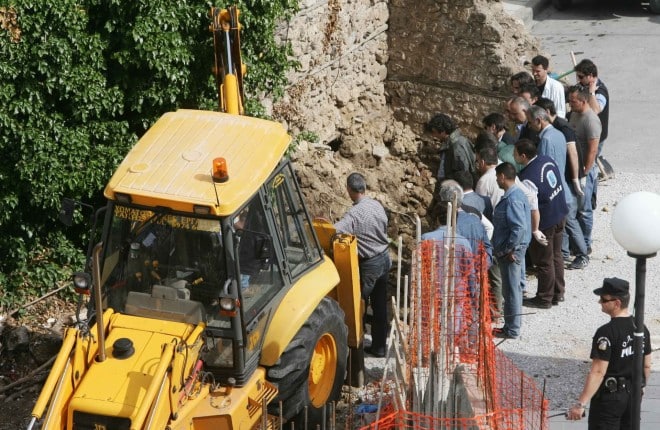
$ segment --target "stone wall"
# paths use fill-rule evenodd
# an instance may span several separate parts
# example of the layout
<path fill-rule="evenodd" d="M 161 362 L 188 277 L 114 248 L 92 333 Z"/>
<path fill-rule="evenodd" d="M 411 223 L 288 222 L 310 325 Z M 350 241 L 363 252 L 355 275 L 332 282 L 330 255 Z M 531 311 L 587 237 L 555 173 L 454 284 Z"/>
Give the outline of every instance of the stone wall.
<path fill-rule="evenodd" d="M 454 116 L 463 128 L 478 124 L 481 117 L 492 110 L 501 110 L 501 104 L 507 94 L 506 81 L 511 74 L 522 69 L 522 57 L 530 58 L 536 47 L 521 24 L 504 13 L 500 2 L 489 0 L 300 0 L 301 11 L 279 29 L 279 38 L 291 43 L 299 69 L 290 73 L 286 96 L 271 107 L 274 116 L 284 122 L 294 136 L 316 134 L 318 142 L 301 141 L 292 156 L 312 214 L 335 220 L 351 205 L 344 184 L 346 175 L 352 171 L 364 172 L 370 192 L 392 211 L 391 234 L 393 238 L 401 234 L 407 242 L 414 233 L 413 221 L 416 214 L 424 218 L 433 191 L 437 148 L 421 136 L 423 125 L 434 112 L 444 112 Z M 471 127 L 467 134 L 474 134 L 477 128 Z"/>
<path fill-rule="evenodd" d="M 501 2 L 497 0 L 418 0 L 415 7 L 411 9 L 409 0 L 390 0 L 390 13 L 388 78 L 386 83 L 390 104 L 396 118 L 420 133 L 423 125 L 434 112 L 444 112 L 454 117 L 467 134 L 475 134 L 483 116 L 493 111 L 502 111 L 502 104 L 510 94 L 508 79 L 512 74 L 523 69 L 523 61 L 531 58 L 538 49 L 536 41 L 529 36 L 521 21 L 515 20 L 504 12 Z"/>
<path fill-rule="evenodd" d="M 303 0 L 301 4 L 301 9 L 280 34 L 292 44 L 295 59 L 301 64 L 299 68 L 288 76 L 291 83 L 286 100 L 275 107 L 275 113 L 286 120 L 294 131 L 302 129 L 316 133 L 322 142 L 329 142 L 340 138 L 343 132 L 369 120 L 387 110 L 383 83 L 386 79 L 388 55 L 387 36 L 388 6 L 386 1 L 344 0 Z"/>

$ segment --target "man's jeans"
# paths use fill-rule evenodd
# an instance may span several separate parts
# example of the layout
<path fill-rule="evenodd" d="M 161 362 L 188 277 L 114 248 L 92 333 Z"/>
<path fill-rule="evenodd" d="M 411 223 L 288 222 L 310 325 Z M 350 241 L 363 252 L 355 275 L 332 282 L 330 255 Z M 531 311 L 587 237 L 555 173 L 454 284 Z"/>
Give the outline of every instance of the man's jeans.
<path fill-rule="evenodd" d="M 562 253 L 564 258 L 566 259 L 570 258 L 570 245 L 574 246 L 575 256 L 587 256 L 587 247 L 582 230 L 577 218 L 578 200 L 578 196 L 574 192 L 570 184 L 566 193 L 567 199 L 568 213 L 566 217 L 566 221 L 562 244 Z"/>
<path fill-rule="evenodd" d="M 592 198 L 597 191 L 598 177 L 598 167 L 595 162 L 587 175 L 584 190 L 584 195 L 579 203 L 580 208 L 578 218 L 579 223 L 582 230 L 586 246 L 591 247 L 592 242 L 593 218 Z"/>
<path fill-rule="evenodd" d="M 503 314 L 505 323 L 503 329 L 506 334 L 510 336 L 520 336 L 522 303 L 522 291 L 520 279 L 522 274 L 521 265 L 525 258 L 526 246 L 523 246 L 516 249 L 514 253 L 516 261 L 512 262 L 505 257 L 498 259 L 502 281 L 502 293 L 504 302 L 503 307 Z"/>
<path fill-rule="evenodd" d="M 359 261 L 359 267 L 362 297 L 365 301 L 365 305 L 370 300 L 373 316 L 371 327 L 372 347 L 375 350 L 385 348 L 388 328 L 387 307 L 387 287 L 388 275 L 391 265 L 390 254 L 386 251 L 369 259 Z"/>

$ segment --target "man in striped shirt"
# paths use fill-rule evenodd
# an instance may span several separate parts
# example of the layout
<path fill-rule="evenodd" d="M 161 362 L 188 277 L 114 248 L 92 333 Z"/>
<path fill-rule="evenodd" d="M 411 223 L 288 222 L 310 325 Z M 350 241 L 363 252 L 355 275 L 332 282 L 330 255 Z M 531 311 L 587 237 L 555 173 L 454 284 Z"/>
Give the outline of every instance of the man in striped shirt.
<path fill-rule="evenodd" d="M 377 357 L 384 357 L 385 353 L 388 321 L 387 314 L 387 286 L 388 274 L 391 264 L 388 248 L 389 240 L 387 234 L 388 217 L 382 205 L 373 198 L 366 196 L 366 179 L 359 173 L 351 173 L 347 179 L 347 191 L 354 204 L 335 225 L 337 232 L 352 234 L 357 237 L 361 291 L 362 298 L 371 304 L 373 315 L 371 327 L 372 345 L 368 348 L 364 351 Z"/>

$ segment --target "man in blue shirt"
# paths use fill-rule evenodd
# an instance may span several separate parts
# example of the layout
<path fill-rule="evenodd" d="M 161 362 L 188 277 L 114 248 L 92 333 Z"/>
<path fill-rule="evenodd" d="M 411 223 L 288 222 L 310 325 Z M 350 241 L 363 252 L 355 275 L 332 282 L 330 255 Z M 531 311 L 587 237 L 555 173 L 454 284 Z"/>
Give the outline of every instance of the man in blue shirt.
<path fill-rule="evenodd" d="M 529 203 L 525 194 L 515 183 L 516 171 L 512 163 L 504 162 L 497 166 L 495 171 L 498 184 L 505 192 L 494 210 L 494 230 L 492 242 L 494 253 L 500 267 L 502 279 L 502 292 L 504 300 L 504 326 L 500 329 L 495 329 L 493 333 L 495 337 L 515 339 L 520 335 L 522 302 L 523 298 L 520 279 L 522 275 L 521 265 L 524 260 L 527 247 L 531 239 L 531 221 Z"/>
<path fill-rule="evenodd" d="M 456 202 L 457 206 L 456 223 L 456 231 L 470 242 L 472 252 L 477 255 L 482 246 L 486 254 L 487 270 L 492 263 L 492 246 L 483 222 L 488 220 L 483 219 L 478 215 L 464 210 L 463 200 L 464 196 L 462 187 L 454 180 L 445 180 L 441 184 L 438 190 L 437 197 L 439 204 L 445 203 L 444 208 L 447 208 L 446 203 L 451 203 Z"/>
<path fill-rule="evenodd" d="M 565 262 L 569 262 L 568 269 L 584 269 L 589 263 L 588 251 L 582 230 L 577 218 L 578 204 L 579 199 L 584 196 L 580 178 L 584 178 L 581 149 L 576 143 L 576 133 L 568 121 L 556 115 L 554 103 L 548 99 L 540 98 L 536 104 L 547 112 L 553 126 L 562 133 L 566 141 L 566 155 L 565 180 L 566 186 L 565 193 L 569 212 L 566 217 L 562 246 L 562 253 Z M 570 263 L 571 248 L 572 248 L 576 258 Z"/>
<path fill-rule="evenodd" d="M 467 281 L 470 294 L 475 298 L 477 291 L 476 279 L 474 271 L 474 255 L 469 241 L 457 232 L 451 237 L 454 243 L 454 247 L 455 267 L 453 276 L 460 281 L 466 273 L 467 275 Z M 441 202 L 433 208 L 432 218 L 440 225 L 435 230 L 422 234 L 421 239 L 436 241 L 442 243 L 442 246 L 438 246 L 438 266 L 441 271 L 439 274 L 440 278 L 445 277 L 444 264 L 444 250 L 450 237 L 450 233 L 447 227 L 447 219 L 446 215 L 447 207 L 447 202 Z"/>
<path fill-rule="evenodd" d="M 543 309 L 548 309 L 564 300 L 564 290 L 565 286 L 563 257 L 561 251 L 565 218 L 568 212 L 564 188 L 563 175 L 552 158 L 542 155 L 537 155 L 537 147 L 529 139 L 522 139 L 516 143 L 514 153 L 516 160 L 526 166 L 520 171 L 519 176 L 524 185 L 537 190 L 540 219 L 538 229 L 546 239 L 544 243 L 534 240 L 530 245 L 530 256 L 537 269 L 538 286 L 536 296 L 523 302 L 525 306 Z M 537 233 L 533 232 L 535 238 Z"/>
<path fill-rule="evenodd" d="M 475 330 L 478 324 L 476 320 L 478 312 L 466 312 L 466 302 L 462 299 L 469 299 L 471 303 L 469 308 L 478 309 L 479 301 L 479 285 L 477 281 L 477 270 L 475 266 L 482 260 L 475 255 L 479 252 L 479 240 L 469 240 L 460 234 L 460 228 L 461 222 L 457 219 L 455 233 L 448 229 L 448 210 L 450 203 L 460 205 L 462 198 L 462 192 L 459 187 L 447 186 L 447 182 L 457 183 L 453 181 L 442 181 L 438 197 L 439 202 L 432 208 L 431 217 L 439 226 L 436 230 L 423 234 L 421 238 L 425 241 L 433 241 L 433 250 L 435 257 L 431 262 L 434 268 L 433 275 L 437 277 L 436 282 L 441 288 L 439 292 L 443 300 L 447 301 L 454 310 L 450 316 L 447 327 L 442 328 L 443 332 L 456 336 L 464 330 Z M 477 229 L 483 228 L 475 215 L 462 212 L 477 223 L 472 225 Z M 453 259 L 447 259 L 446 250 L 453 244 Z M 445 280 L 449 281 L 452 286 L 449 291 L 444 291 Z M 453 267 L 446 267 L 448 261 L 453 261 Z M 477 247 L 476 251 L 472 249 L 473 244 Z"/>

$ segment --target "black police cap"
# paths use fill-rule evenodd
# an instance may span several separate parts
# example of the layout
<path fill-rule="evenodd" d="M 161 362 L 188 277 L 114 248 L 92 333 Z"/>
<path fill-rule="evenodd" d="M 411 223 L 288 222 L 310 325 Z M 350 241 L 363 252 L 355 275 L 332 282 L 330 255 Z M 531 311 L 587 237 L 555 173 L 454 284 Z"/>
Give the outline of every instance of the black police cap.
<path fill-rule="evenodd" d="M 593 290 L 594 294 L 601 296 L 606 294 L 612 296 L 621 297 L 629 294 L 629 285 L 628 281 L 614 277 L 612 278 L 604 278 L 602 287 Z"/>

